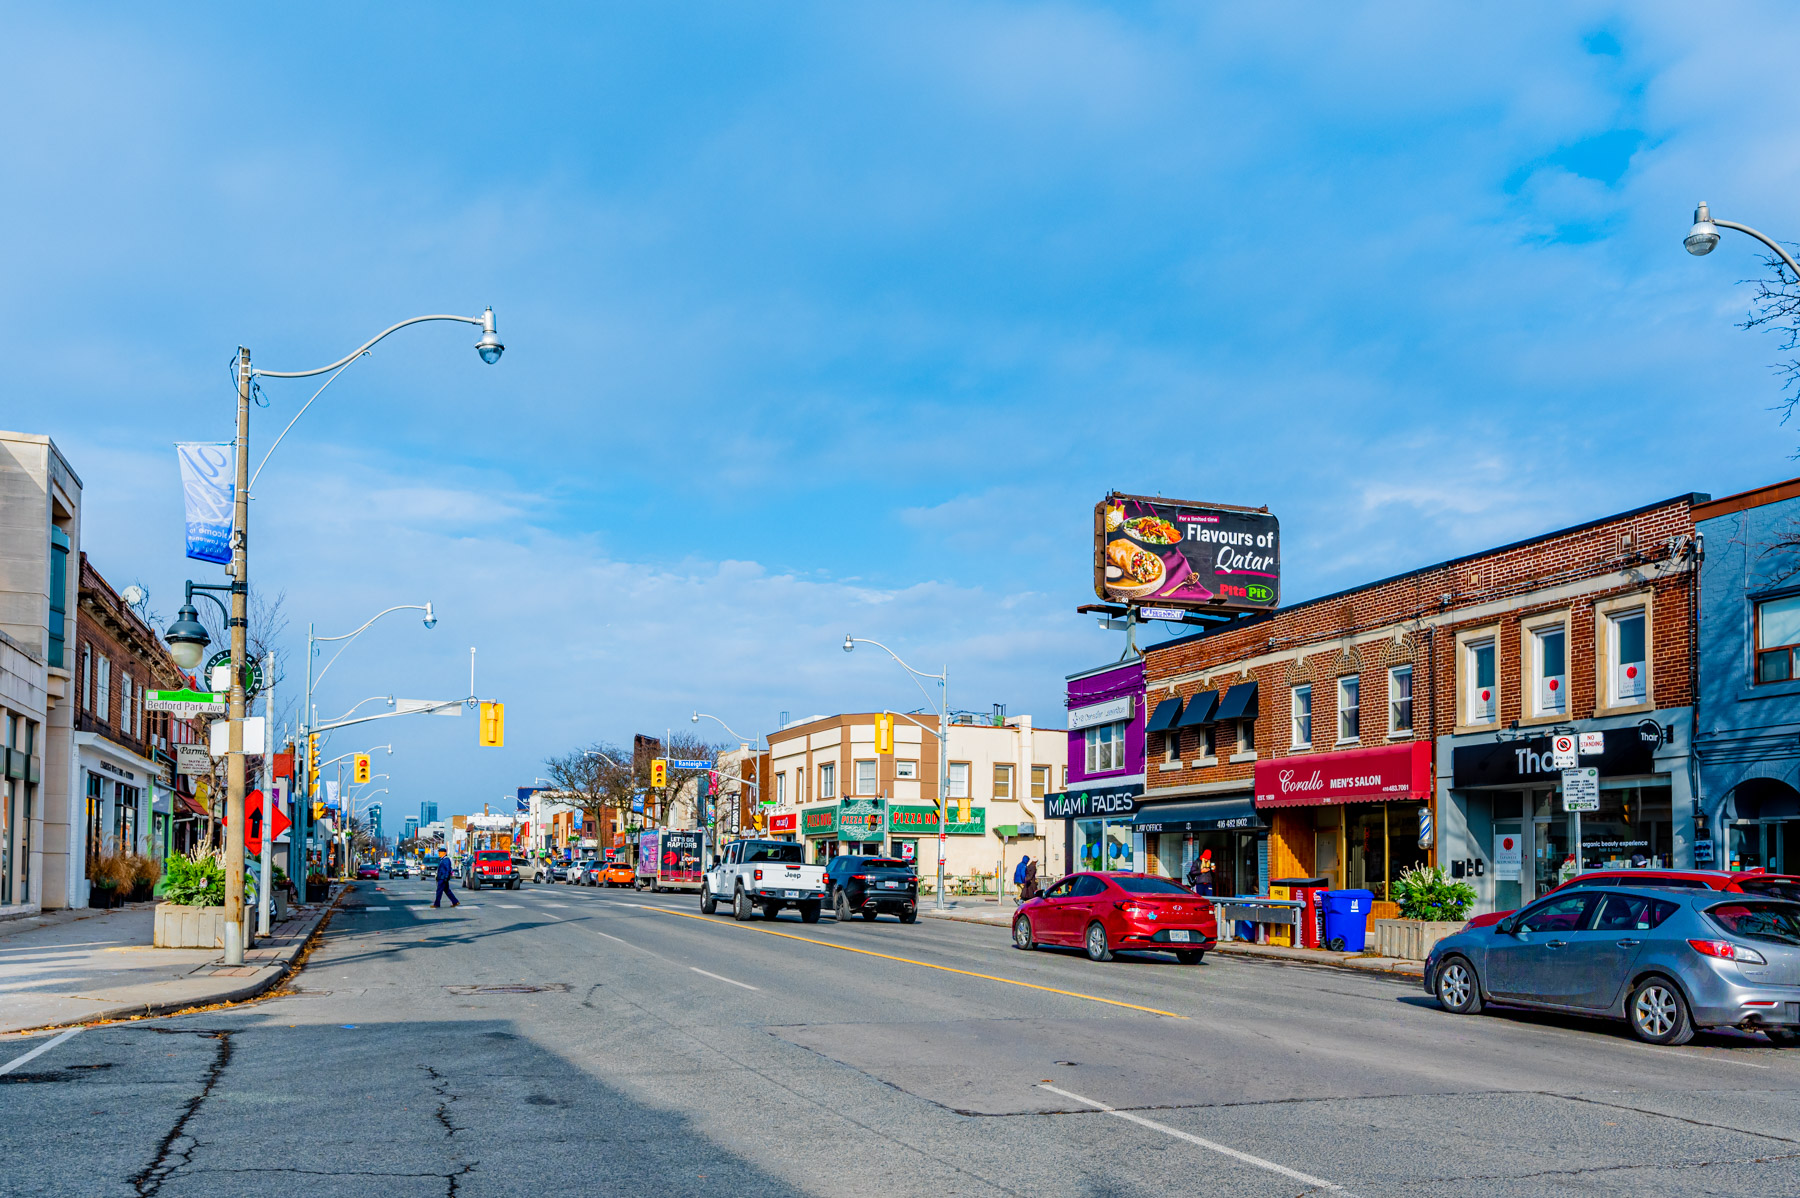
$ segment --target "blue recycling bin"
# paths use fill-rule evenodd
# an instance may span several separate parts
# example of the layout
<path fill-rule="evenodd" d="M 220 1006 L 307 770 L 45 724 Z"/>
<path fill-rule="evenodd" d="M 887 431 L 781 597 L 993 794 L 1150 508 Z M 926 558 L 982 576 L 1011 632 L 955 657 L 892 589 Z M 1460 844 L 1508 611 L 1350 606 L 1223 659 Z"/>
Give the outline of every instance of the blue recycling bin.
<path fill-rule="evenodd" d="M 1364 889 L 1328 890 L 1324 895 L 1324 930 L 1325 946 L 1336 951 L 1362 952 L 1366 945 L 1368 920 L 1374 897 L 1371 891 Z"/>

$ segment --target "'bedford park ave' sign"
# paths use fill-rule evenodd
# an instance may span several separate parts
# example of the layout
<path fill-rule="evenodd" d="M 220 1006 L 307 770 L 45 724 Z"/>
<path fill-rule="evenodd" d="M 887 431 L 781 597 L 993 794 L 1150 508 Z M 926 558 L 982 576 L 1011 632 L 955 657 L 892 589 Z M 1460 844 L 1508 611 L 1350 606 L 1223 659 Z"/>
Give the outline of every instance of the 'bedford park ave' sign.
<path fill-rule="evenodd" d="M 228 696 L 224 694 L 183 690 L 147 691 L 144 703 L 145 710 L 167 712 L 182 718 L 190 718 L 201 715 L 222 715 L 227 713 Z"/>

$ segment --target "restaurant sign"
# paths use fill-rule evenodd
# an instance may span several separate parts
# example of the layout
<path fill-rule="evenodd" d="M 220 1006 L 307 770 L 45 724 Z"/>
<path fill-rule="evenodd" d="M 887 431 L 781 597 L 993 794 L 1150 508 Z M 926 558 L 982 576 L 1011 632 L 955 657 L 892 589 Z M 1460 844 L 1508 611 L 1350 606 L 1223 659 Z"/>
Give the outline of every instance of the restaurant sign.
<path fill-rule="evenodd" d="M 1267 509 L 1195 503 L 1113 493 L 1095 507 L 1094 587 L 1101 600 L 1179 609 L 1263 611 L 1276 608 L 1279 598 L 1280 562 L 1278 521 Z"/>
<path fill-rule="evenodd" d="M 1137 810 L 1143 791 L 1142 784 L 1099 785 L 1045 795 L 1046 818 L 1066 819 L 1113 815 L 1120 816 L 1131 815 Z"/>
<path fill-rule="evenodd" d="M 802 809 L 801 815 L 803 832 L 807 836 L 835 836 L 837 827 L 837 804 Z"/>
<path fill-rule="evenodd" d="M 895 836 L 920 835 L 935 835 L 938 831 L 938 816 L 935 806 L 896 806 L 889 807 L 889 830 Z M 968 820 L 953 818 L 945 830 L 949 835 L 986 835 L 986 808 L 970 806 Z M 959 815 L 957 807 L 952 807 L 952 815 Z"/>
<path fill-rule="evenodd" d="M 1256 762 L 1255 773 L 1255 801 L 1258 807 L 1291 806 L 1315 806 L 1342 803 L 1429 798 L 1432 790 L 1431 743 L 1421 742 L 1339 752 L 1297 755 Z"/>
<path fill-rule="evenodd" d="M 844 800 L 839 804 L 837 838 L 846 841 L 869 841 L 883 839 L 887 819 L 885 799 L 854 798 Z"/>

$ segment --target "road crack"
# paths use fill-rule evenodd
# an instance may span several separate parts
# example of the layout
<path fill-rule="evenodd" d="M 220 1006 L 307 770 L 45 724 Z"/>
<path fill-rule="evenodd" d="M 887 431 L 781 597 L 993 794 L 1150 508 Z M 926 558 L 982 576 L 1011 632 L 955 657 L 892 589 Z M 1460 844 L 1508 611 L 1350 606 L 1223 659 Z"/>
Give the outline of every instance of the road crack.
<path fill-rule="evenodd" d="M 187 1126 L 211 1095 L 230 1063 L 232 1056 L 231 1029 L 190 1033 L 213 1039 L 216 1045 L 214 1057 L 205 1074 L 201 1090 L 186 1102 L 175 1122 L 160 1142 L 155 1158 L 144 1169 L 129 1179 L 138 1198 L 149 1198 L 159 1193 L 164 1183 L 174 1171 L 188 1165 L 198 1142 L 186 1134 Z M 185 1139 L 185 1145 L 178 1146 Z"/>

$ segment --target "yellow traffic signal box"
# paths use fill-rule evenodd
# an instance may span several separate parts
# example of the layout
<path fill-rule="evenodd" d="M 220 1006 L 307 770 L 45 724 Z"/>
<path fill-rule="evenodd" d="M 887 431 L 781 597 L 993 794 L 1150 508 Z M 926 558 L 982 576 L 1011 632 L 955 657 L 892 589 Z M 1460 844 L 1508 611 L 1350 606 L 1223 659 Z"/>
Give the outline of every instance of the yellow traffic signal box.
<path fill-rule="evenodd" d="M 369 782 L 371 775 L 370 756 L 366 754 L 354 754 L 353 759 L 353 781 L 357 784 L 365 784 Z"/>
<path fill-rule="evenodd" d="M 660 788 L 667 786 L 667 764 L 666 759 L 658 758 L 651 762 L 651 786 Z"/>
<path fill-rule="evenodd" d="M 878 754 L 893 754 L 894 747 L 895 716 L 889 712 L 876 715 L 874 730 L 875 749 Z"/>
<path fill-rule="evenodd" d="M 480 747 L 503 747 L 504 733 L 504 704 L 499 702 L 485 702 L 480 703 L 479 743 Z"/>

